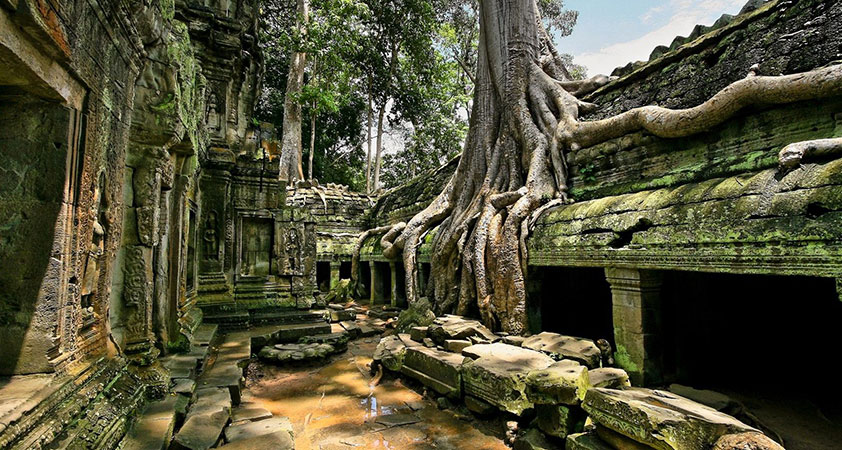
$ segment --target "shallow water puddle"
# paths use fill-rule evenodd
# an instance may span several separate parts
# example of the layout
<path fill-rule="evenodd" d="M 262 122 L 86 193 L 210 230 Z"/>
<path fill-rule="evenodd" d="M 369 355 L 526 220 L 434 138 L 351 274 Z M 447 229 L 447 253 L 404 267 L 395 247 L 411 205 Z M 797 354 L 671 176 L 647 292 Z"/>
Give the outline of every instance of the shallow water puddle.
<path fill-rule="evenodd" d="M 275 415 L 288 417 L 293 422 L 297 450 L 317 450 L 362 448 L 393 449 L 456 448 L 489 449 L 506 449 L 501 439 L 490 432 L 488 424 L 459 420 L 451 412 L 438 410 L 434 403 L 404 385 L 401 380 L 386 377 L 374 386 L 368 369 L 374 349 L 377 341 L 352 341 L 347 352 L 323 366 L 277 367 L 257 364 L 250 368 L 247 399 L 269 410 Z"/>

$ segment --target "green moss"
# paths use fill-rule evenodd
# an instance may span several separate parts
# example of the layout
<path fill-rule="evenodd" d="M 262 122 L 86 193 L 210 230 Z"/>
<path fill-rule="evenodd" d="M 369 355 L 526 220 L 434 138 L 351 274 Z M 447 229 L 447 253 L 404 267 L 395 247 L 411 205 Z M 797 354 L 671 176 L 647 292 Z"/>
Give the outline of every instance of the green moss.
<path fill-rule="evenodd" d="M 614 358 L 618 366 L 624 370 L 629 373 L 642 374 L 641 368 L 633 361 L 631 356 L 627 350 L 624 346 L 618 344 L 617 349 L 614 354 Z"/>
<path fill-rule="evenodd" d="M 175 340 L 170 340 L 167 344 L 167 350 L 169 354 L 176 353 L 187 353 L 190 349 L 190 343 L 186 336 L 179 334 Z"/>

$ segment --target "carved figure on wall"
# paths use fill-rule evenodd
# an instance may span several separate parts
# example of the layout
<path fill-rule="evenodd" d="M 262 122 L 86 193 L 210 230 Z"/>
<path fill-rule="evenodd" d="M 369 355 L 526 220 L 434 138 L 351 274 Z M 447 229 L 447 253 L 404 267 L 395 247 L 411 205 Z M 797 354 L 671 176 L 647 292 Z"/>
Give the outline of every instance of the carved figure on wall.
<path fill-rule="evenodd" d="M 93 300 L 97 292 L 98 278 L 99 273 L 98 266 L 99 259 L 104 252 L 104 247 L 106 231 L 105 221 L 105 210 L 107 206 L 105 202 L 105 196 L 102 194 L 105 187 L 105 175 L 103 171 L 99 177 L 97 183 L 92 186 L 93 190 L 93 195 L 91 215 L 94 219 L 92 238 L 88 248 L 86 261 L 82 279 L 81 294 L 81 307 L 86 318 L 93 314 Z"/>
<path fill-rule="evenodd" d="M 288 266 L 287 266 L 289 273 L 296 273 L 300 271 L 301 245 L 299 234 L 297 229 L 293 227 L 290 227 L 287 232 L 286 246 L 285 251 L 287 256 Z"/>
<path fill-rule="evenodd" d="M 210 211 L 209 215 L 206 221 L 203 238 L 204 244 L 204 257 L 206 260 L 217 261 L 219 258 L 219 242 L 217 232 L 217 217 L 215 211 Z"/>
<path fill-rule="evenodd" d="M 207 114 L 206 119 L 208 128 L 214 130 L 220 130 L 220 117 L 218 107 L 218 102 L 217 93 L 211 92 L 208 97 L 207 106 Z"/>

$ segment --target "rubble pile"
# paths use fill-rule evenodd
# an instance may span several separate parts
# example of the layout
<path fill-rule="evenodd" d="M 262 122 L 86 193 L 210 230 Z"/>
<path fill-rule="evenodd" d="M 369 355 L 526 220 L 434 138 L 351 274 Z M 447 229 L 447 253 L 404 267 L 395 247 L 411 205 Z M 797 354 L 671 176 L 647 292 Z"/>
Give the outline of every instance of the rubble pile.
<path fill-rule="evenodd" d="M 622 369 L 602 366 L 604 359 L 599 348 L 592 340 L 546 332 L 527 337 L 503 336 L 494 333 L 477 321 L 453 315 L 435 318 L 432 324 L 382 338 L 373 355 L 372 370 L 384 369 L 413 378 L 441 397 L 439 404 L 450 404 L 445 399 L 463 401 L 467 409 L 478 415 L 501 413 L 518 418 L 512 427 L 511 443 L 515 449 L 622 450 L 694 450 L 705 449 L 728 450 L 778 450 L 783 448 L 758 430 L 727 414 L 671 392 L 632 387 L 627 373 Z"/>

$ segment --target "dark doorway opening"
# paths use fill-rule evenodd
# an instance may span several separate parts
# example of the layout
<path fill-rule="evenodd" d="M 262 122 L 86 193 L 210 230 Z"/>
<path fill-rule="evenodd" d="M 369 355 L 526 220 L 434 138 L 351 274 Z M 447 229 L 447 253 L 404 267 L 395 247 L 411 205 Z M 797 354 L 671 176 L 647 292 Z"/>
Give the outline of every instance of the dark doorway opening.
<path fill-rule="evenodd" d="M 606 280 L 603 268 L 530 267 L 529 278 L 529 297 L 530 325 L 533 332 L 546 331 L 596 340 L 605 338 L 614 345 L 612 310 L 612 298 L 610 286 Z"/>
<path fill-rule="evenodd" d="M 722 392 L 740 401 L 768 427 L 782 436 L 788 450 L 835 448 L 842 439 L 842 393 L 813 377 L 838 364 L 842 338 L 839 327 L 842 322 L 842 303 L 837 296 L 835 279 L 823 278 L 665 272 L 662 295 L 663 303 L 664 378 L 672 382 Z"/>
<path fill-rule="evenodd" d="M 325 261 L 318 261 L 316 265 L 316 279 L 318 287 L 321 292 L 328 292 L 330 288 L 330 263 Z"/>
<path fill-rule="evenodd" d="M 350 279 L 351 277 L 351 262 L 349 261 L 342 261 L 340 264 L 340 272 L 339 270 L 340 279 Z"/>
<path fill-rule="evenodd" d="M 360 270 L 359 277 L 362 287 L 361 298 L 366 299 L 371 299 L 371 278 L 370 267 L 369 262 L 360 262 L 359 269 Z"/>

